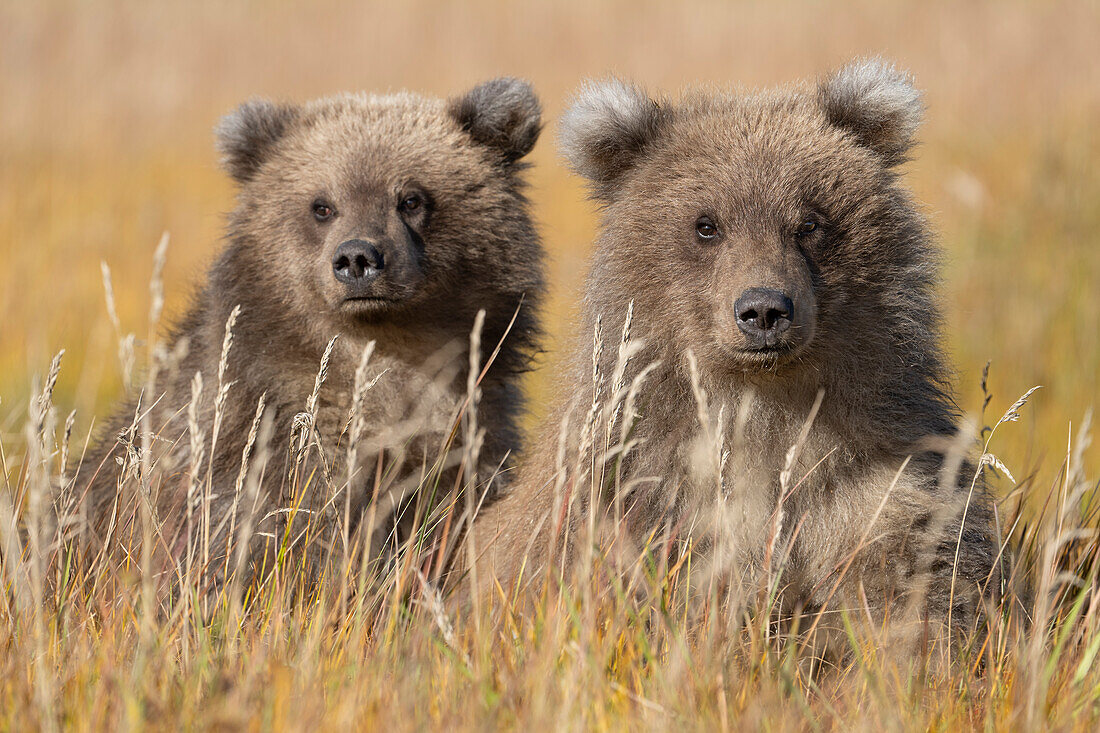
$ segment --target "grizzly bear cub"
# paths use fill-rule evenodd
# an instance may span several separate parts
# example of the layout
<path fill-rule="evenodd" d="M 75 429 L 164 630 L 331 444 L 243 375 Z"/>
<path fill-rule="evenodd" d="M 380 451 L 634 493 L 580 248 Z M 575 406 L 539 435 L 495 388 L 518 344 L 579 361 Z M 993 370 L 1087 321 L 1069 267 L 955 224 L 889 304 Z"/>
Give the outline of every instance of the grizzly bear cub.
<path fill-rule="evenodd" d="M 600 541 L 628 563 L 653 554 L 663 540 L 668 552 L 691 545 L 693 572 L 732 590 L 749 591 L 765 578 L 779 578 L 782 607 L 793 613 L 846 609 L 856 618 L 895 616 L 902 606 L 960 629 L 973 621 L 985 592 L 995 586 L 990 498 L 968 464 L 940 344 L 936 281 L 937 251 L 917 207 L 899 183 L 898 165 L 906 160 L 923 107 L 908 77 L 880 61 L 856 62 L 816 85 L 756 93 L 687 92 L 679 102 L 651 98 L 619 80 L 585 85 L 561 121 L 561 145 L 568 162 L 588 180 L 604 216 L 584 294 L 580 335 L 563 372 L 560 400 L 510 494 L 480 513 L 472 537 L 477 575 L 515 584 L 553 568 L 567 571 Z"/>
<path fill-rule="evenodd" d="M 227 567 L 227 549 L 244 527 L 268 552 L 309 544 L 322 555 L 371 517 L 371 555 L 402 541 L 414 513 L 425 524 L 430 506 L 476 476 L 478 495 L 495 489 L 496 476 L 517 454 L 523 397 L 519 381 L 538 345 L 538 310 L 544 288 L 542 247 L 525 198 L 524 161 L 540 133 L 540 104 L 527 82 L 498 78 L 449 101 L 411 94 L 335 96 L 300 105 L 250 101 L 222 120 L 216 134 L 227 170 L 239 185 L 238 204 L 229 221 L 227 244 L 210 270 L 206 283 L 169 340 L 168 352 L 186 351 L 178 367 L 159 376 L 156 393 L 140 395 L 120 408 L 100 444 L 83 461 L 78 480 L 87 492 L 101 541 L 131 526 L 146 494 L 173 558 L 196 551 L 215 573 Z M 126 459 L 140 447 L 141 424 L 153 433 L 150 477 L 131 480 L 140 462 Z M 466 402 L 470 390 L 479 393 L 475 418 Z M 472 359 L 471 343 L 482 344 Z"/>

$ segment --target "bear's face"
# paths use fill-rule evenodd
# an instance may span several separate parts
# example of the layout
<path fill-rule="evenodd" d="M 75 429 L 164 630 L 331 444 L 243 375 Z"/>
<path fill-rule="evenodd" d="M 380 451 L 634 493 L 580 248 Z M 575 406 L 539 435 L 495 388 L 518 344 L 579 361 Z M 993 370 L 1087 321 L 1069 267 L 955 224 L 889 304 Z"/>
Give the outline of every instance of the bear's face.
<path fill-rule="evenodd" d="M 712 370 L 770 373 L 786 365 L 807 362 L 815 353 L 852 346 L 854 331 L 873 339 L 883 307 L 875 288 L 906 255 L 897 251 L 896 227 L 904 226 L 892 167 L 903 159 L 919 114 L 919 97 L 906 80 L 887 67 L 869 63 L 850 67 L 822 84 L 816 94 L 796 91 L 750 96 L 695 94 L 674 105 L 656 102 L 618 81 L 587 88 L 563 121 L 562 141 L 568 159 L 592 182 L 595 195 L 603 201 L 605 230 L 597 248 L 590 293 L 610 292 L 609 305 L 631 297 L 650 337 L 680 352 L 689 349 Z"/>
<path fill-rule="evenodd" d="M 533 146 L 539 130 L 539 107 L 529 87 L 521 82 L 501 80 L 483 85 L 452 103 L 405 94 L 384 97 L 348 96 L 329 98 L 298 107 L 256 102 L 246 104 L 222 123 L 219 134 L 228 169 L 242 185 L 233 228 L 250 249 L 254 277 L 289 309 L 323 320 L 327 328 L 345 331 L 382 321 L 423 318 L 426 311 L 447 308 L 460 312 L 489 304 L 473 302 L 497 285 L 502 292 L 520 293 L 537 282 L 524 267 L 537 258 L 538 243 L 527 216 L 518 176 L 519 160 Z M 485 276 L 494 267 L 498 277 Z"/>

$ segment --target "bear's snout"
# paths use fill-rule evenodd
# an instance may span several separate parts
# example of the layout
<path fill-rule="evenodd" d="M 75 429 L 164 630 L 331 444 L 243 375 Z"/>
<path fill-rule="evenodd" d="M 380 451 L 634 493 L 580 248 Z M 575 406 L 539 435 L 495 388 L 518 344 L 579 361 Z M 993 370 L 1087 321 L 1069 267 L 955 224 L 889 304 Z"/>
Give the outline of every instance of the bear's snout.
<path fill-rule="evenodd" d="M 778 347 L 781 335 L 790 328 L 794 315 L 794 304 L 788 295 L 778 290 L 767 288 L 753 287 L 744 291 L 735 303 L 736 322 L 739 329 L 744 333 L 749 347 L 756 349 Z"/>
<path fill-rule="evenodd" d="M 361 239 L 352 239 L 342 243 L 337 247 L 332 262 L 335 278 L 349 289 L 349 297 L 354 297 L 366 289 L 385 266 L 385 255 L 373 244 Z"/>

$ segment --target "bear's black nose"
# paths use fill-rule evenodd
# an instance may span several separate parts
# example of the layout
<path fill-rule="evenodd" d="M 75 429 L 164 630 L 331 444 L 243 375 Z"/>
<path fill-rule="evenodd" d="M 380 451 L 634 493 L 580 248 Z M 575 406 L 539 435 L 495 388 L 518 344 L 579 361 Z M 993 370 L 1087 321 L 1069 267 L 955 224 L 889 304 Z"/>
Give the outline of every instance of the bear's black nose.
<path fill-rule="evenodd" d="M 749 288 L 742 293 L 735 303 L 735 310 L 737 325 L 750 339 L 754 346 L 774 346 L 777 337 L 790 327 L 793 316 L 793 303 L 787 295 L 777 290 L 765 288 Z"/>
<path fill-rule="evenodd" d="M 337 280 L 348 285 L 360 285 L 372 278 L 385 267 L 384 255 L 372 244 L 359 238 L 343 242 L 339 245 L 334 255 L 333 262 L 333 270 Z"/>

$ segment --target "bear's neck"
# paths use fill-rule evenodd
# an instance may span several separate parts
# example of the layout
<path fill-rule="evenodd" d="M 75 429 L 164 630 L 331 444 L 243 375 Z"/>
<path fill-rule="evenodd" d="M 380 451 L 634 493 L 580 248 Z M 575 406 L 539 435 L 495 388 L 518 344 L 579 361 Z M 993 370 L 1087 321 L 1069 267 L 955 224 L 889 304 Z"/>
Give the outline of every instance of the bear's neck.
<path fill-rule="evenodd" d="M 923 452 L 925 439 L 953 434 L 957 426 L 952 402 L 936 374 L 913 369 L 900 374 L 865 374 L 860 380 L 844 379 L 849 370 L 820 370 L 807 365 L 765 375 L 731 372 L 714 375 L 701 369 L 693 380 L 686 358 L 663 354 L 658 367 L 646 377 L 641 391 L 639 431 L 670 448 L 694 439 L 700 429 L 699 395 L 707 401 L 704 411 L 715 429 L 720 423 L 726 446 L 741 445 L 763 456 L 771 455 L 781 468 L 787 449 L 794 444 L 813 415 L 807 436 L 824 450 L 834 450 L 837 457 L 847 461 L 896 463 L 911 454 Z M 649 364 L 657 362 L 657 354 L 643 352 L 635 357 L 627 371 L 627 384 Z M 608 376 L 613 373 L 613 361 L 602 367 Z"/>

